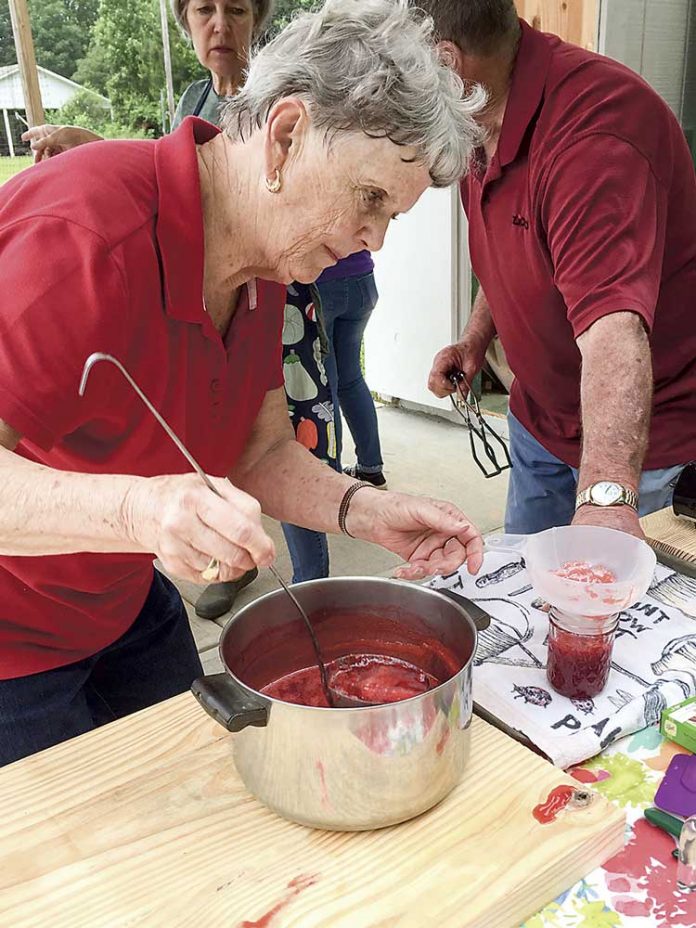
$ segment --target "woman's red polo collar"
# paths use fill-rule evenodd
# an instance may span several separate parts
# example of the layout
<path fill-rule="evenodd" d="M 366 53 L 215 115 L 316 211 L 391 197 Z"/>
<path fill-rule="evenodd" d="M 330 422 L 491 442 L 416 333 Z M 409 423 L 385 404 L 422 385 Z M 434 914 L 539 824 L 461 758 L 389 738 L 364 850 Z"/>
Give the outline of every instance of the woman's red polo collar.
<path fill-rule="evenodd" d="M 163 282 L 165 309 L 169 315 L 182 321 L 200 322 L 203 316 L 204 236 L 200 184 L 196 146 L 213 138 L 221 131 L 211 124 L 195 117 L 187 117 L 177 130 L 156 142 L 155 164 L 158 189 L 158 214 L 156 224 L 156 232 L 163 268 Z"/>

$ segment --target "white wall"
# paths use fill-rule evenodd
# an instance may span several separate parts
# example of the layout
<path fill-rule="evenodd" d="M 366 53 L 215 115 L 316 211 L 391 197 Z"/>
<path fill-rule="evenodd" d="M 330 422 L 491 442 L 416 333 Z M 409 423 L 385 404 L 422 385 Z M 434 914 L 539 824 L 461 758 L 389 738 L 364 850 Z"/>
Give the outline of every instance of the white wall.
<path fill-rule="evenodd" d="M 468 313 L 470 281 L 466 246 L 461 244 L 464 222 L 457 188 L 444 190 L 429 189 L 408 215 L 402 216 L 390 226 L 384 248 L 375 255 L 375 274 L 380 300 L 366 331 L 365 344 L 366 379 L 370 389 L 383 395 L 434 408 L 449 409 L 449 401 L 436 399 L 427 389 L 427 378 L 435 352 L 455 339 Z"/>

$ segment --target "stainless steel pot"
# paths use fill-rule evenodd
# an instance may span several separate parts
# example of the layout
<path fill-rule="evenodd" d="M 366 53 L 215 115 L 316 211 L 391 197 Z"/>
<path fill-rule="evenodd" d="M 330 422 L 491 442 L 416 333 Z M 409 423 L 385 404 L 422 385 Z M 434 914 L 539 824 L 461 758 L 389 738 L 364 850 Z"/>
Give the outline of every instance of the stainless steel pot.
<path fill-rule="evenodd" d="M 373 651 L 377 636 L 381 652 L 403 657 L 406 650 L 420 667 L 445 682 L 420 696 L 395 703 L 352 709 L 315 708 L 287 703 L 261 694 L 258 690 L 277 678 L 315 663 L 308 634 L 281 589 L 263 596 L 246 606 L 227 623 L 220 640 L 220 655 L 227 672 L 197 679 L 191 689 L 205 710 L 229 731 L 239 732 L 233 743 L 235 764 L 248 791 L 281 816 L 299 823 L 329 830 L 364 830 L 387 826 L 415 817 L 443 799 L 459 781 L 467 760 L 472 709 L 471 670 L 479 627 L 488 625 L 488 616 L 466 599 L 398 581 L 378 578 L 331 578 L 300 584 L 293 589 L 311 618 L 327 662 L 353 652 Z M 457 662 L 452 676 L 451 655 Z M 443 654 L 451 656 L 446 669 Z"/>

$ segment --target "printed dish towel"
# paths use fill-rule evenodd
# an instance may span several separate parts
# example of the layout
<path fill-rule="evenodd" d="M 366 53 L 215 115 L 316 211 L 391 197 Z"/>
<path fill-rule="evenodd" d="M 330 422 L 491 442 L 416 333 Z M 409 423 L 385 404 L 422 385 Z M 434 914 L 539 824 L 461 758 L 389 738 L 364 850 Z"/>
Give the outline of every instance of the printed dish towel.
<path fill-rule="evenodd" d="M 608 684 L 602 693 L 592 699 L 569 699 L 554 691 L 546 678 L 548 616 L 530 584 L 523 558 L 508 552 L 487 551 L 479 575 L 471 577 L 464 566 L 459 572 L 429 581 L 430 587 L 451 589 L 474 601 L 492 617 L 489 628 L 480 633 L 473 671 L 473 693 L 475 702 L 528 738 L 559 767 L 567 768 L 600 753 L 607 745 L 621 737 L 659 722 L 661 710 L 696 694 L 696 581 L 658 564 L 649 592 L 641 601 L 620 614 Z"/>

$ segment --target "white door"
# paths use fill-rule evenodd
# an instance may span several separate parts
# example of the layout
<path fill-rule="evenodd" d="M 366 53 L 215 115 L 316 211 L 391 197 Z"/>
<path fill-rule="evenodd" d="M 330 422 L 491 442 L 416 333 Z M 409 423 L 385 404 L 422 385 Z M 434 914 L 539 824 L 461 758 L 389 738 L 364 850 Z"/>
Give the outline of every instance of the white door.
<path fill-rule="evenodd" d="M 455 340 L 468 317 L 470 302 L 470 268 L 466 243 L 466 222 L 460 203 L 457 186 L 446 189 L 428 189 L 410 213 L 391 223 L 382 252 L 375 254 L 375 272 L 379 301 L 368 326 L 365 339 L 366 380 L 372 391 L 422 407 L 449 409 L 449 401 L 436 399 L 427 389 L 427 378 L 434 355 L 441 348 Z"/>

